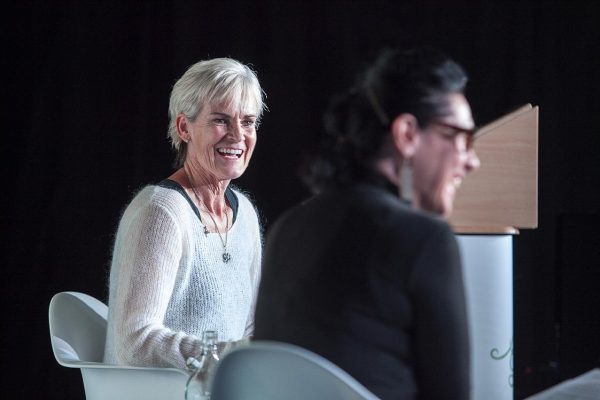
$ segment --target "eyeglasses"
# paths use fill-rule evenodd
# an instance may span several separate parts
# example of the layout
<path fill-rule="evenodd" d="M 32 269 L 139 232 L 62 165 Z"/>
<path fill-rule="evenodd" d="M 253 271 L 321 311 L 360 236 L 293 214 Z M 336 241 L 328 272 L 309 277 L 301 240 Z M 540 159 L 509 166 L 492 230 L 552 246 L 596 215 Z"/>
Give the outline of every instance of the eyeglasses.
<path fill-rule="evenodd" d="M 429 125 L 434 125 L 452 130 L 453 131 L 443 130 L 436 130 L 435 132 L 441 135 L 446 138 L 454 140 L 455 143 L 459 149 L 464 149 L 468 151 L 472 149 L 475 141 L 475 136 L 477 129 L 476 127 L 469 129 L 464 128 L 460 127 L 440 121 L 434 120 L 429 123 Z"/>
<path fill-rule="evenodd" d="M 473 147 L 476 133 L 478 128 L 476 127 L 469 129 L 460 127 L 437 120 L 434 120 L 428 123 L 430 124 L 450 129 L 454 132 L 442 131 L 435 131 L 444 137 L 450 139 L 454 140 L 457 147 L 466 151 L 470 151 Z M 369 84 L 365 82 L 363 84 L 363 91 L 371 107 L 382 125 L 388 127 L 390 122 L 389 118 L 379 102 L 378 98 Z"/>

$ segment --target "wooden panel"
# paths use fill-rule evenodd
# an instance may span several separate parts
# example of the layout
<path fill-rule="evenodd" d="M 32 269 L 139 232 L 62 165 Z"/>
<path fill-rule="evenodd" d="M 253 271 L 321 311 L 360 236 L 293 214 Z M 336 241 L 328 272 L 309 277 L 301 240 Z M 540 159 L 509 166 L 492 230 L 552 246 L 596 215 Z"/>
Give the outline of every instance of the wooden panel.
<path fill-rule="evenodd" d="M 514 232 L 519 228 L 536 228 L 538 223 L 537 197 L 538 177 L 538 107 L 527 105 L 481 128 L 476 135 L 475 149 L 481 161 L 481 168 L 470 174 L 459 189 L 454 205 L 454 210 L 450 222 L 457 233 L 489 233 Z"/>

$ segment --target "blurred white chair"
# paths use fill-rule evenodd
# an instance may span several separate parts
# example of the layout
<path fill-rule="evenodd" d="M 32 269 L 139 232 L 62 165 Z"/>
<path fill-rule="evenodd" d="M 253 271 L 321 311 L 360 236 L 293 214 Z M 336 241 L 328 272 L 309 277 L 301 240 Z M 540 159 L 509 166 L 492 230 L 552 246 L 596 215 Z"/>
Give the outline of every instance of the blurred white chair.
<path fill-rule="evenodd" d="M 107 324 L 107 305 L 86 294 L 77 292 L 61 292 L 52 297 L 49 309 L 49 321 L 51 341 L 55 358 L 60 365 L 81 370 L 85 392 L 87 400 L 169 400 L 183 400 L 185 396 L 185 389 L 187 377 L 186 373 L 177 369 L 132 367 L 103 364 L 103 357 Z"/>
<path fill-rule="evenodd" d="M 378 398 L 342 369 L 320 356 L 300 347 L 284 343 L 265 341 L 255 341 L 246 346 L 237 348 L 226 354 L 220 362 L 215 373 L 211 392 L 211 400 L 374 400 Z"/>

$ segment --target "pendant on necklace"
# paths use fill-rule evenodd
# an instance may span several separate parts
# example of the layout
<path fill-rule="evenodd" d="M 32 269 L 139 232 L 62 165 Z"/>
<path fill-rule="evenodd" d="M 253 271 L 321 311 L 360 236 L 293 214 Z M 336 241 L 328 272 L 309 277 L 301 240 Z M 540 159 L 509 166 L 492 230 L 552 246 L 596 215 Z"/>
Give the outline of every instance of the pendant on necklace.
<path fill-rule="evenodd" d="M 225 251 L 222 255 L 223 261 L 224 263 L 228 263 L 231 259 L 231 257 L 230 253 L 226 252 Z"/>

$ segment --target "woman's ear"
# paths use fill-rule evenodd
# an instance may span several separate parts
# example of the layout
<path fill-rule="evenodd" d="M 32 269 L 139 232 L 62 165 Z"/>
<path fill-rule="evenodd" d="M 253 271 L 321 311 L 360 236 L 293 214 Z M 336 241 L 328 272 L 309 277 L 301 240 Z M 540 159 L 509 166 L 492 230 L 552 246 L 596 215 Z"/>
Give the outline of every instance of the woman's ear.
<path fill-rule="evenodd" d="M 394 145 L 404 159 L 410 159 L 415 153 L 418 145 L 419 137 L 417 130 L 418 130 L 418 124 L 415 116 L 411 114 L 406 113 L 398 115 L 392 122 L 390 129 Z"/>
<path fill-rule="evenodd" d="M 183 142 L 188 143 L 191 139 L 191 135 L 189 131 L 189 122 L 188 120 L 183 113 L 181 113 L 177 116 L 176 123 L 176 127 L 178 135 L 181 139 Z"/>

